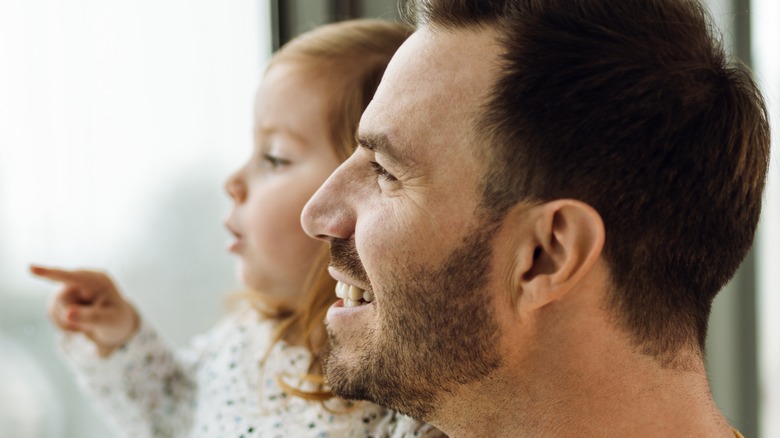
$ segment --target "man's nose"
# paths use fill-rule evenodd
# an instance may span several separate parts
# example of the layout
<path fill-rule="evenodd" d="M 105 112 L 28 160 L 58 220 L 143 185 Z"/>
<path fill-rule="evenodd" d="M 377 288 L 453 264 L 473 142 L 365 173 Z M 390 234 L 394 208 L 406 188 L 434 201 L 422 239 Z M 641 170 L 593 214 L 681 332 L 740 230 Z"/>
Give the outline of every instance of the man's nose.
<path fill-rule="evenodd" d="M 355 219 L 353 207 L 346 196 L 347 184 L 350 180 L 347 175 L 349 172 L 348 161 L 337 168 L 334 172 L 313 195 L 305 206 L 301 214 L 301 223 L 304 230 L 311 237 L 329 242 L 334 238 L 347 239 L 353 235 Z"/>

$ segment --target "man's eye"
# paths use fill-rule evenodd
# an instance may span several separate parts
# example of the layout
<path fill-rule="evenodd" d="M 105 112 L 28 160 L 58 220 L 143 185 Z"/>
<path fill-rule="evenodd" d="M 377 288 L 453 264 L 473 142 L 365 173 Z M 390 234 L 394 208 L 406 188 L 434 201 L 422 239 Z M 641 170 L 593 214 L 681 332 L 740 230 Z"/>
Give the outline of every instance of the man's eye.
<path fill-rule="evenodd" d="M 374 173 L 380 178 L 384 180 L 393 182 L 398 180 L 391 174 L 382 166 L 375 161 L 371 161 L 371 166 Z"/>
<path fill-rule="evenodd" d="M 263 154 L 263 161 L 269 164 L 272 169 L 277 169 L 290 164 L 291 162 L 288 160 L 281 158 L 268 154 Z"/>

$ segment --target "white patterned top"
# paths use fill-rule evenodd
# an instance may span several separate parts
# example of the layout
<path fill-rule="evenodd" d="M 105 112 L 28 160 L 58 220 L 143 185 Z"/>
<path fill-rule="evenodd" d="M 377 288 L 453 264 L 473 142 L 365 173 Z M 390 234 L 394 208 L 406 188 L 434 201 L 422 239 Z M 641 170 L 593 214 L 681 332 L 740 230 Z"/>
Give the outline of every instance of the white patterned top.
<path fill-rule="evenodd" d="M 213 437 L 236 438 L 265 437 L 435 437 L 445 436 L 436 429 L 376 405 L 364 402 L 345 414 L 340 400 L 326 409 L 322 404 L 286 394 L 276 381 L 279 376 L 294 388 L 313 389 L 299 378 L 309 370 L 311 355 L 305 348 L 279 342 L 267 352 L 276 322 L 261 318 L 255 310 L 248 307 L 233 314 L 207 333 L 196 338 L 188 349 L 174 352 L 164 343 L 149 324 L 142 322 L 138 332 L 127 344 L 106 358 L 99 358 L 93 343 L 80 334 L 65 334 L 61 345 L 66 358 L 76 373 L 81 387 L 93 400 L 120 437 Z"/>

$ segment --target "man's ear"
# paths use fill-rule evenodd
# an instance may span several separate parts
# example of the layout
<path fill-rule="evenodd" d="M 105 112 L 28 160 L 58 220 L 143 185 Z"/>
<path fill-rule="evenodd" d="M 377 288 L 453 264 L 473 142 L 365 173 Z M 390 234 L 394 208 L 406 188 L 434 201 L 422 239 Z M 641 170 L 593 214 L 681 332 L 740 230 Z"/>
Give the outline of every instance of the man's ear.
<path fill-rule="evenodd" d="M 577 200 L 563 199 L 534 206 L 523 215 L 523 238 L 516 240 L 514 272 L 512 274 L 512 293 L 518 311 L 527 312 L 541 307 L 562 297 L 577 286 L 588 274 L 601 254 L 605 238 L 605 232 L 603 220 L 596 210 L 587 204 Z"/>

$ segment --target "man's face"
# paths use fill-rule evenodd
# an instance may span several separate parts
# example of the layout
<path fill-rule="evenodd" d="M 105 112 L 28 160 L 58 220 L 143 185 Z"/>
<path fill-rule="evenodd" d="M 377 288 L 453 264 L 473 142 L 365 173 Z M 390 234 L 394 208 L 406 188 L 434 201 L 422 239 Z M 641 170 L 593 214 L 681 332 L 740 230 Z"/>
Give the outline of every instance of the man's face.
<path fill-rule="evenodd" d="M 368 300 L 340 300 L 329 310 L 327 321 L 331 349 L 325 364 L 328 380 L 336 394 L 346 398 L 370 400 L 419 418 L 429 418 L 438 398 L 456 386 L 484 378 L 500 365 L 496 288 L 501 276 L 492 265 L 497 224 L 490 223 L 478 209 L 486 163 L 473 127 L 494 79 L 498 50 L 492 34 L 486 31 L 432 31 L 423 27 L 406 42 L 392 60 L 374 98 L 361 119 L 358 136 L 362 146 L 327 180 L 305 208 L 302 220 L 308 234 L 331 241 L 331 274 L 341 283 L 352 287 L 353 298 L 363 290 Z"/>

